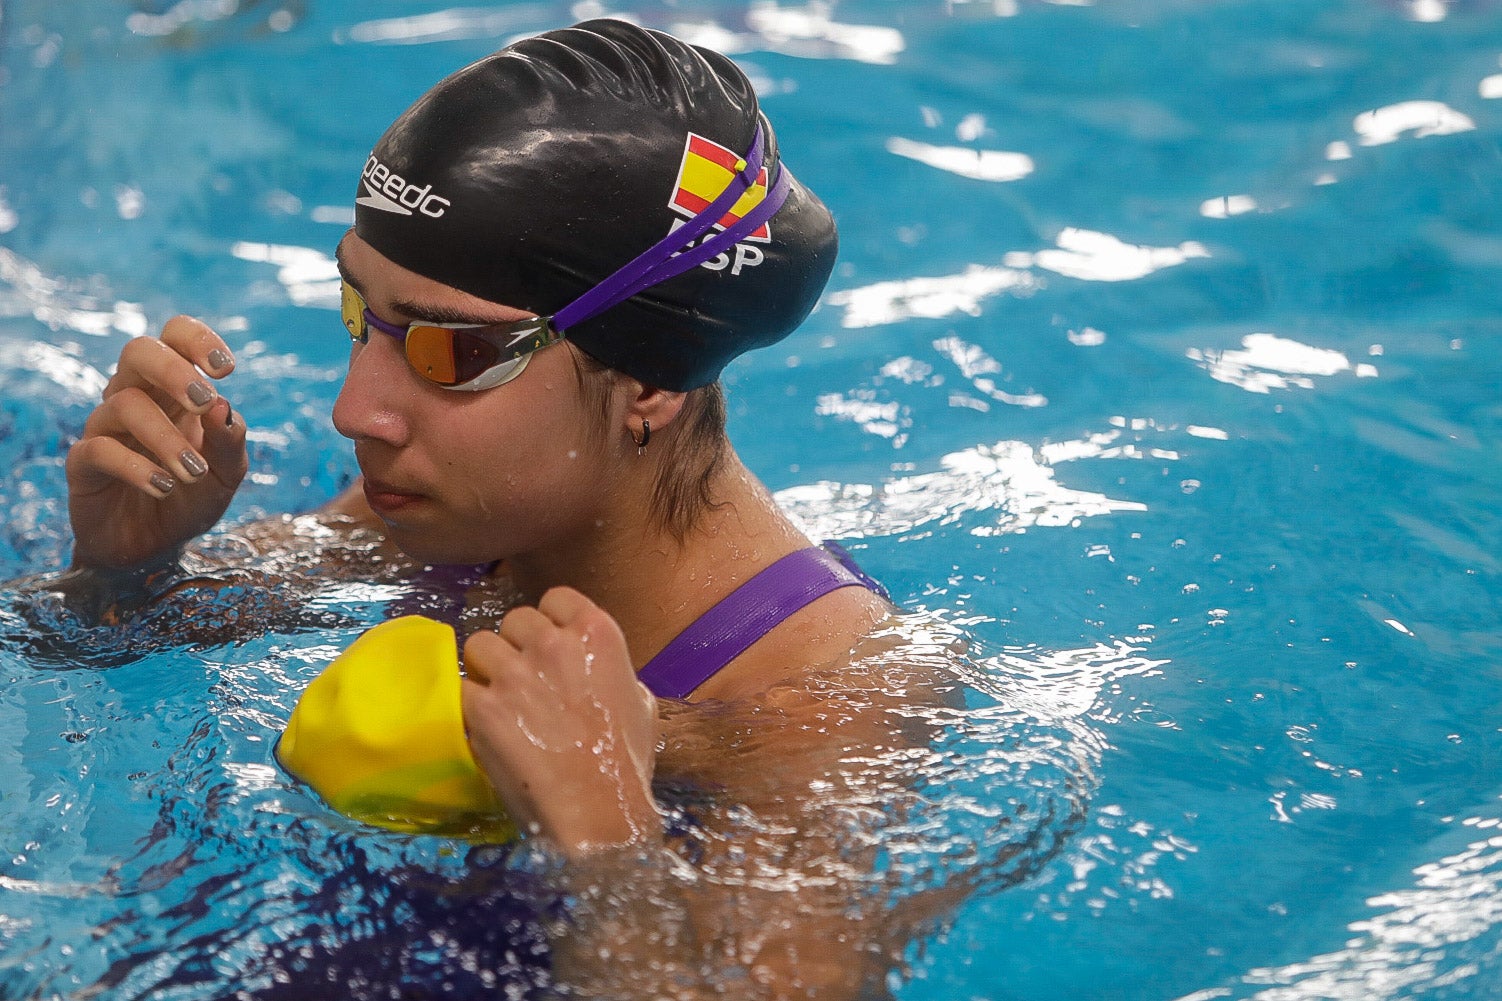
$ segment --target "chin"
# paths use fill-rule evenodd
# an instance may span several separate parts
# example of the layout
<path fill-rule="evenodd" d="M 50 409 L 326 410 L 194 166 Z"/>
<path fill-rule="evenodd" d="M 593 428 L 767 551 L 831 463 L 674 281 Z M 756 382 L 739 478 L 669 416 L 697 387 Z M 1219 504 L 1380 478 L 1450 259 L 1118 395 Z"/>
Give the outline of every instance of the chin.
<path fill-rule="evenodd" d="M 473 541 L 442 540 L 423 535 L 407 533 L 388 526 L 388 537 L 404 554 L 417 563 L 437 565 L 476 565 L 492 563 L 500 559 L 499 555 L 477 547 Z"/>

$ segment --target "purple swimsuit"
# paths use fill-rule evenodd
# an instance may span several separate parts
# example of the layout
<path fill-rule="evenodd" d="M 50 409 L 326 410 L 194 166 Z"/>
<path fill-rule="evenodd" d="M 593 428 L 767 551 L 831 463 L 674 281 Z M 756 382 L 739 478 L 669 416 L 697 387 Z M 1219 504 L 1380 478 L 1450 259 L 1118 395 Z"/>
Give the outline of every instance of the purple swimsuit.
<path fill-rule="evenodd" d="M 696 620 L 659 652 L 638 674 L 640 680 L 659 698 L 682 699 L 789 616 L 831 591 L 848 586 L 863 586 L 887 598 L 884 588 L 861 571 L 845 551 L 833 543 L 792 552 L 765 568 Z"/>
<path fill-rule="evenodd" d="M 788 617 L 829 592 L 848 586 L 862 586 L 887 599 L 887 590 L 863 572 L 845 550 L 832 542 L 789 553 L 752 577 L 676 636 L 639 673 L 640 680 L 658 697 L 682 699 Z M 492 565 L 429 567 L 420 577 L 422 590 L 394 604 L 392 616 L 413 613 L 426 614 L 458 627 L 468 589 L 496 566 Z"/>

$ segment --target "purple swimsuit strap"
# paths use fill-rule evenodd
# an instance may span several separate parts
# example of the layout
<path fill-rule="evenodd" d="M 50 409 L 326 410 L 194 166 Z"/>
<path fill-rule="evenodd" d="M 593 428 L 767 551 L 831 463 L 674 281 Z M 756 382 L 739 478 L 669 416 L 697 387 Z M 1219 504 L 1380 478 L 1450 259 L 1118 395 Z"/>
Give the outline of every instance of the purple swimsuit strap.
<path fill-rule="evenodd" d="M 828 549 L 812 547 L 788 554 L 761 571 L 697 619 L 667 645 L 638 674 L 639 679 L 658 697 L 682 699 L 785 619 L 827 593 L 848 586 L 863 586 L 885 596 L 880 586 L 857 568 L 844 551 L 832 546 Z"/>

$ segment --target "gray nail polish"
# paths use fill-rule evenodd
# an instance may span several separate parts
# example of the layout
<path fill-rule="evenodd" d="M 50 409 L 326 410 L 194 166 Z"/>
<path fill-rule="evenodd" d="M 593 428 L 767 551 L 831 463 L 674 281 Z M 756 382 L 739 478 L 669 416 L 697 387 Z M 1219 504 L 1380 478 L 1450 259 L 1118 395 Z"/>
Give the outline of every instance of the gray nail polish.
<path fill-rule="evenodd" d="M 150 477 L 150 483 L 159 491 L 165 494 L 170 492 L 176 484 L 173 478 L 164 474 L 159 473 L 152 473 Z"/>
<path fill-rule="evenodd" d="M 187 388 L 187 395 L 195 405 L 202 406 L 212 402 L 216 394 L 210 386 L 200 381 L 196 381 L 189 384 Z"/>
<path fill-rule="evenodd" d="M 220 349 L 214 349 L 208 354 L 207 359 L 210 366 L 217 371 L 225 369 L 229 367 L 233 364 L 233 357 L 226 352 Z"/>
<path fill-rule="evenodd" d="M 184 450 L 179 457 L 183 466 L 193 477 L 202 476 L 207 470 L 207 466 L 203 459 L 191 450 Z"/>

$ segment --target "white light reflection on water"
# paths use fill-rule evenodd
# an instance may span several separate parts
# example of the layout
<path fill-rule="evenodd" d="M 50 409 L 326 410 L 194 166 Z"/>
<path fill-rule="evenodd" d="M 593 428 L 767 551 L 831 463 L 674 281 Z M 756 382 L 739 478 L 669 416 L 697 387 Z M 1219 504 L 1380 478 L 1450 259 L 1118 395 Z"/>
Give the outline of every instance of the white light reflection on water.
<path fill-rule="evenodd" d="M 861 328 L 897 323 L 914 318 L 938 319 L 956 313 L 980 315 L 982 301 L 1005 291 L 1024 295 L 1040 288 L 1043 280 L 1031 272 L 1034 268 L 1081 280 L 1113 282 L 1135 280 L 1194 259 L 1210 257 L 1209 251 L 1194 240 L 1170 248 L 1130 244 L 1109 234 L 1070 227 L 1059 232 L 1055 247 L 1036 251 L 1013 251 L 1005 254 L 1001 266 L 973 264 L 958 274 L 887 281 L 831 293 L 826 300 L 831 306 L 843 307 L 842 328 Z"/>
<path fill-rule="evenodd" d="M 1173 247 L 1157 247 L 1129 244 L 1109 234 L 1070 227 L 1061 231 L 1056 239 L 1056 249 L 1046 249 L 1035 253 L 1015 252 L 1006 255 L 1003 262 L 1010 267 L 1037 267 L 1082 280 L 1115 282 L 1139 279 L 1163 269 L 1180 265 L 1191 259 L 1210 257 L 1209 251 L 1199 242 L 1187 241 Z"/>
<path fill-rule="evenodd" d="M 19 217 L 7 200 L 7 191 L 4 185 L 0 185 L 0 235 L 9 232 L 19 224 Z"/>
<path fill-rule="evenodd" d="M 1006 705 L 1035 718 L 1058 723 L 1072 719 L 1089 726 L 1089 745 L 1099 754 L 1107 748 L 1108 727 L 1122 722 L 1124 714 L 1113 704 L 1121 700 L 1124 680 L 1159 677 L 1167 660 L 1150 657 L 1145 651 L 1151 637 L 1142 635 L 1070 649 L 1052 650 L 1032 646 L 1007 648 L 981 662 L 986 675 L 971 682 L 979 689 L 992 692 Z M 1064 850 L 1060 865 L 1036 884 L 1035 914 L 1061 914 L 1078 904 L 1098 915 L 1111 906 L 1130 906 L 1138 898 L 1164 899 L 1176 895 L 1171 882 L 1158 873 L 1167 861 L 1183 861 L 1198 850 L 1187 838 L 1135 816 L 1120 804 L 1104 803 L 1092 806 L 1089 826 L 1075 835 Z M 1142 701 L 1124 715 L 1133 722 L 1168 728 L 1179 726 L 1172 717 Z"/>
<path fill-rule="evenodd" d="M 1031 392 L 1018 394 L 1006 392 L 998 387 L 993 376 L 1000 376 L 1003 370 L 1001 364 L 977 345 L 970 344 L 955 336 L 950 336 L 935 341 L 933 346 L 953 363 L 976 390 L 995 400 L 1011 405 L 1028 408 L 1041 407 L 1047 405 L 1047 398 L 1041 394 Z"/>
<path fill-rule="evenodd" d="M 1478 86 L 1478 92 L 1481 97 L 1487 99 L 1495 99 L 1502 98 L 1502 74 L 1493 74 L 1482 79 Z"/>
<path fill-rule="evenodd" d="M 981 398 L 957 389 L 949 393 L 949 405 L 987 412 L 992 408 L 987 398 L 1009 405 L 1028 408 L 1045 407 L 1048 398 L 1035 392 L 1012 393 L 1000 388 L 997 383 L 1003 376 L 1003 366 L 980 347 L 954 335 L 934 340 L 933 348 L 953 364 Z M 822 394 L 817 401 L 816 414 L 853 421 L 867 433 L 890 439 L 895 448 L 906 444 L 906 429 L 912 425 L 911 409 L 895 401 L 879 399 L 876 390 L 862 387 L 843 394 Z M 900 356 L 884 363 L 881 376 L 933 388 L 944 385 L 945 377 L 937 374 L 929 363 L 909 356 Z"/>
<path fill-rule="evenodd" d="M 958 313 L 979 316 L 983 299 L 1005 291 L 1027 292 L 1037 287 L 1036 279 L 1024 271 L 1011 268 L 972 265 L 958 275 L 915 278 L 877 283 L 859 288 L 834 292 L 826 299 L 831 306 L 845 307 L 840 326 L 847 328 L 862 328 L 897 323 L 913 318 L 935 319 Z"/>
<path fill-rule="evenodd" d="M 0 343 L 0 369 L 10 372 L 32 372 L 43 376 L 62 388 L 80 402 L 93 400 L 100 397 L 108 381 L 105 375 L 64 348 L 41 342 L 23 343 Z"/>
<path fill-rule="evenodd" d="M 163 37 L 171 35 L 196 21 L 208 22 L 224 20 L 235 15 L 239 7 L 239 0 L 181 0 L 162 13 L 156 14 L 140 11 L 132 12 L 126 19 L 126 27 L 133 34 L 150 37 Z"/>
<path fill-rule="evenodd" d="M 285 288 L 291 303 L 301 306 L 336 308 L 339 302 L 340 288 L 337 264 L 333 258 L 320 251 L 300 246 L 269 244 L 240 241 L 231 246 L 231 252 L 236 258 L 250 262 L 274 264 L 278 267 L 277 280 Z"/>
<path fill-rule="evenodd" d="M 1353 121 L 1353 128 L 1358 135 L 1360 144 L 1366 146 L 1390 144 L 1410 133 L 1415 138 L 1447 135 L 1475 130 L 1476 124 L 1470 117 L 1438 101 L 1416 100 L 1397 103 L 1359 114 Z"/>
<path fill-rule="evenodd" d="M 1236 996 L 1253 1001 L 1364 1001 L 1371 998 L 1407 997 L 1410 990 L 1426 995 L 1435 986 L 1464 984 L 1481 975 L 1482 966 L 1474 961 L 1495 955 L 1497 930 L 1502 924 L 1502 835 L 1471 841 L 1464 849 L 1413 869 L 1415 885 L 1368 898 L 1367 906 L 1382 912 L 1346 926 L 1353 936 L 1343 948 L 1279 967 L 1251 969 L 1240 980 L 1244 988 L 1265 988 L 1248 994 L 1231 988 L 1210 988 L 1184 996 L 1178 1001 L 1199 1001 Z M 1471 817 L 1461 821 L 1461 826 L 1482 832 L 1497 830 L 1498 819 Z"/>
<path fill-rule="evenodd" d="M 773 3 L 756 3 L 747 14 L 747 22 L 775 51 L 818 58 L 848 58 L 868 63 L 891 64 L 906 46 L 901 31 L 887 26 L 846 24 L 833 20 L 826 4 L 814 3 L 801 9 L 783 8 Z"/>
<path fill-rule="evenodd" d="M 1439 101 L 1427 100 L 1408 100 L 1380 107 L 1358 114 L 1351 123 L 1359 147 L 1370 147 L 1387 145 L 1406 139 L 1419 139 L 1470 132 L 1477 128 L 1475 121 L 1469 116 Z M 1248 194 L 1232 194 L 1207 199 L 1200 204 L 1200 215 L 1206 218 L 1225 219 L 1253 212 L 1267 212 L 1289 207 L 1287 203 L 1269 205 Z M 1336 139 L 1326 143 L 1323 158 L 1331 164 L 1352 160 L 1356 154 L 1351 143 L 1345 139 Z M 1478 85 L 1479 95 L 1484 98 L 1502 98 L 1502 73 L 1483 78 Z M 1333 172 L 1322 172 L 1315 177 L 1313 183 L 1318 186 L 1336 183 L 1338 178 Z"/>
<path fill-rule="evenodd" d="M 1441 102 L 1430 100 L 1410 100 L 1380 107 L 1358 114 L 1351 123 L 1359 146 L 1370 147 L 1392 144 L 1406 138 L 1417 139 L 1457 134 L 1476 130 L 1476 125 L 1473 119 Z M 1344 139 L 1335 139 L 1325 146 L 1325 159 L 1333 163 L 1351 160 L 1355 154 L 1350 143 Z M 1502 76 L 1484 78 L 1479 85 L 1481 97 L 1502 96 Z M 1315 184 L 1334 183 L 1335 175 L 1326 173 L 1317 177 Z M 1491 80 L 1497 81 L 1495 94 L 1488 93 Z"/>
<path fill-rule="evenodd" d="M 892 27 L 843 23 L 834 19 L 827 4 L 813 4 L 800 8 L 785 8 L 774 4 L 754 3 L 745 16 L 745 31 L 737 31 L 713 21 L 682 21 L 667 26 L 669 31 L 683 40 L 732 55 L 759 50 L 806 58 L 844 59 L 873 64 L 893 64 L 906 45 L 902 33 Z M 333 34 L 335 44 L 411 45 L 481 38 L 502 38 L 546 29 L 556 12 L 551 6 L 528 4 L 502 10 L 479 7 L 457 7 L 408 16 L 363 21 Z M 635 21 L 629 13 L 610 11 L 597 4 L 578 4 L 573 13 L 580 18 L 606 16 Z"/>
<path fill-rule="evenodd" d="M 1032 173 L 1035 165 L 1032 158 L 1022 153 L 961 147 L 942 147 L 892 136 L 885 142 L 888 152 L 961 176 L 984 181 L 1003 182 L 1018 180 Z"/>
<path fill-rule="evenodd" d="M 866 433 L 891 440 L 894 447 L 900 447 L 907 442 L 906 430 L 913 422 L 907 408 L 895 401 L 878 401 L 872 390 L 857 390 L 847 394 L 822 394 L 817 401 L 815 411 L 819 416 L 830 416 L 853 422 Z"/>
<path fill-rule="evenodd" d="M 1007 441 L 965 449 L 942 457 L 940 471 L 896 478 L 877 484 L 820 482 L 783 489 L 777 493 L 778 504 L 805 523 L 817 538 L 855 538 L 907 533 L 921 528 L 955 524 L 963 518 L 981 517 L 969 530 L 971 535 L 988 536 L 1020 532 L 1032 527 L 1071 526 L 1080 519 L 1120 511 L 1146 511 L 1145 504 L 1072 489 L 1057 482 L 1048 454 L 1062 461 L 1084 458 L 1132 457 L 1128 448 L 1110 448 L 1121 432 L 1107 432 L 1079 442 L 1059 443 L 1046 454 L 1023 442 Z"/>
<path fill-rule="evenodd" d="M 1150 678 L 1162 675 L 1160 668 L 1170 662 L 1147 657 L 1140 646 L 1118 640 L 1074 649 L 1048 650 L 1035 647 L 1013 648 L 991 658 L 992 665 L 1007 675 L 1006 696 L 1013 704 L 1043 719 L 1059 719 L 1065 717 L 1084 717 L 1100 713 L 1099 695 L 1109 686 L 1128 678 Z"/>
<path fill-rule="evenodd" d="M 1217 197 L 1206 200 L 1200 205 L 1200 214 L 1207 218 L 1228 218 L 1256 211 L 1259 207 L 1255 197 L 1248 195 L 1241 194 Z"/>
<path fill-rule="evenodd" d="M 1448 13 L 1446 0 L 1408 0 L 1407 8 L 1410 19 L 1420 23 L 1436 23 L 1445 19 Z"/>
<path fill-rule="evenodd" d="M 1313 376 L 1328 377 L 1354 368 L 1343 352 L 1316 347 L 1268 333 L 1255 333 L 1243 336 L 1241 350 L 1217 351 L 1210 349 L 1188 348 L 1185 355 L 1208 372 L 1213 379 L 1256 393 L 1266 394 L 1275 389 L 1314 388 Z M 1377 377 L 1378 371 L 1373 365 L 1364 363 L 1354 366 L 1355 376 L 1362 378 Z"/>
<path fill-rule="evenodd" d="M 8 249 L 0 247 L 0 317 L 30 316 L 54 330 L 67 330 L 92 336 L 106 336 L 116 332 L 132 336 L 146 333 L 149 325 L 140 304 L 121 301 L 101 302 L 99 296 L 76 288 L 72 284 L 46 274 L 32 262 Z"/>
<path fill-rule="evenodd" d="M 762 50 L 803 58 L 824 59 L 846 59 L 868 64 L 891 65 L 905 48 L 905 39 L 899 30 L 885 26 L 842 23 L 833 19 L 828 4 L 814 3 L 802 8 L 785 8 L 772 3 L 752 3 L 745 22 L 749 32 L 738 32 L 712 22 L 678 22 L 669 27 L 669 31 L 688 42 L 706 46 L 729 55 Z"/>
<path fill-rule="evenodd" d="M 482 38 L 497 38 L 541 23 L 548 15 L 550 9 L 540 5 L 525 5 L 506 9 L 480 8 L 453 8 L 404 17 L 387 18 L 361 22 L 334 34 L 333 41 L 337 44 L 356 43 L 369 44 L 408 45 Z"/>

